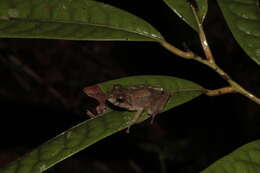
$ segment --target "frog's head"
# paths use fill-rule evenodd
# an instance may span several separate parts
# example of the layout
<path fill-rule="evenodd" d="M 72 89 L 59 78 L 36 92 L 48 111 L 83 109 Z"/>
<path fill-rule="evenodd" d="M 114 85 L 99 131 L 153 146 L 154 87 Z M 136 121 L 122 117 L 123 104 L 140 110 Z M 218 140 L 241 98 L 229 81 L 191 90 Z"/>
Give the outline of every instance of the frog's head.
<path fill-rule="evenodd" d="M 131 110 L 132 105 L 130 103 L 130 99 L 128 95 L 127 88 L 126 88 L 121 85 L 117 85 L 119 84 L 115 85 L 114 85 L 112 90 L 108 93 L 108 99 L 107 97 L 108 102 L 109 102 L 114 105 L 119 107 L 122 108 L 129 110 Z"/>

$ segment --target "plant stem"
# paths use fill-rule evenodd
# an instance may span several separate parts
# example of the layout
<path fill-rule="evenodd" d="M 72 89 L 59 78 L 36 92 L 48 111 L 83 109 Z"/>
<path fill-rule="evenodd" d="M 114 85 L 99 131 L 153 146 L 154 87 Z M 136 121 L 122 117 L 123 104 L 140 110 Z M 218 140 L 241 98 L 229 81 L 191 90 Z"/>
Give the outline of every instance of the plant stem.
<path fill-rule="evenodd" d="M 217 96 L 229 93 L 236 93 L 236 92 L 233 87 L 229 86 L 227 87 L 225 87 L 213 90 L 207 90 L 207 92 L 205 94 L 208 96 Z"/>
<path fill-rule="evenodd" d="M 187 52 L 180 50 L 172 45 L 168 43 L 165 41 L 160 42 L 161 45 L 172 53 L 173 53 L 183 58 L 187 59 L 191 59 L 199 62 L 205 65 L 206 65 L 212 69 L 217 73 L 225 80 L 230 84 L 230 86 L 214 90 L 208 90 L 206 91 L 206 95 L 211 96 L 215 96 L 224 94 L 237 92 L 243 95 L 256 103 L 260 105 L 260 99 L 246 90 L 238 84 L 238 83 L 231 79 L 231 77 L 225 72 L 216 64 L 210 48 L 207 41 L 203 27 L 202 23 L 199 19 L 196 9 L 191 5 L 192 10 L 198 26 L 199 30 L 199 35 L 201 43 L 202 46 L 206 57 L 206 59 L 201 58 L 203 57 L 198 56 L 192 52 L 191 51 Z"/>
<path fill-rule="evenodd" d="M 203 93 L 207 95 L 208 96 L 217 96 L 230 93 L 236 93 L 236 89 L 235 91 L 234 88 L 230 86 L 228 86 L 226 87 L 220 88 L 212 90 L 204 88 L 196 89 L 184 89 L 174 90 L 170 91 L 170 94 L 173 94 L 181 92 L 191 92 L 198 91 Z"/>
<path fill-rule="evenodd" d="M 195 55 L 194 54 L 193 52 L 186 52 L 179 49 L 169 43 L 165 41 L 163 41 L 159 43 L 161 44 L 161 45 L 168 50 L 173 53 L 183 58 L 188 59 L 193 59 Z"/>
<path fill-rule="evenodd" d="M 207 63 L 209 64 L 205 64 L 214 70 L 219 74 L 221 75 L 223 79 L 227 81 L 233 88 L 234 90 L 248 98 L 253 101 L 260 105 L 260 99 L 248 91 L 246 90 L 238 84 L 238 83 L 231 79 L 231 77 L 227 74 L 219 67 L 215 64 Z"/>
<path fill-rule="evenodd" d="M 200 58 L 195 58 L 195 60 L 199 61 L 205 64 L 214 70 L 219 74 L 220 74 L 222 78 L 228 82 L 233 88 L 234 90 L 250 99 L 251 100 L 259 104 L 260 104 L 260 99 L 255 96 L 246 90 L 233 80 L 232 80 L 230 76 L 226 73 L 216 64 L 210 48 L 206 38 L 202 23 L 199 19 L 196 9 L 194 8 L 192 4 L 191 3 L 191 7 L 195 18 L 199 29 L 199 35 L 201 43 L 202 46 L 207 59 L 208 60 L 198 59 Z"/>
<path fill-rule="evenodd" d="M 205 65 L 206 65 L 212 69 L 217 73 L 225 80 L 228 82 L 233 89 L 234 91 L 231 92 L 236 92 L 241 94 L 258 104 L 260 105 L 260 99 L 248 91 L 246 90 L 233 80 L 230 77 L 230 76 L 219 67 L 215 64 L 217 63 L 207 60 L 203 59 L 199 56 L 198 56 L 191 52 L 185 52 L 181 50 L 178 49 L 170 44 L 166 42 L 161 42 L 161 45 L 171 52 L 183 58 L 187 59 L 191 59 L 199 62 Z M 219 95 L 221 94 L 215 94 L 217 95 L 211 94 L 209 94 L 209 96 L 214 96 Z M 230 92 L 223 92 L 223 94 L 230 93 L 231 90 L 228 91 Z M 177 50 L 179 51 L 176 51 Z"/>
<path fill-rule="evenodd" d="M 204 30 L 203 31 L 202 21 L 200 21 L 199 17 L 198 17 L 196 9 L 191 5 L 192 10 L 196 21 L 199 29 L 199 36 L 203 50 L 209 62 L 214 63 L 215 63 L 215 61 L 212 53 L 208 43 L 206 37 Z"/>

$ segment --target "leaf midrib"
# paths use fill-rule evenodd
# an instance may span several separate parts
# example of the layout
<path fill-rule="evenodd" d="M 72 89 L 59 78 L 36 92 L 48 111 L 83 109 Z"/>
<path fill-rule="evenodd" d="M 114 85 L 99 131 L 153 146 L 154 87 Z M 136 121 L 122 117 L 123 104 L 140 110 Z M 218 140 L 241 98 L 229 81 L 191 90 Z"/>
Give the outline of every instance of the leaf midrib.
<path fill-rule="evenodd" d="M 27 22 L 31 22 L 48 23 L 57 23 L 66 24 L 87 25 L 97 27 L 106 28 L 110 29 L 115 30 L 126 32 L 133 34 L 134 34 L 148 38 L 149 38 L 157 42 L 161 42 L 164 41 L 164 40 L 158 37 L 153 37 L 149 35 L 140 33 L 135 31 L 132 31 L 120 28 L 114 27 L 112 26 L 99 24 L 83 22 L 77 22 L 57 20 L 53 21 L 55 20 L 38 19 L 19 18 L 13 18 L 15 17 L 10 18 L 9 16 L 8 20 L 4 19 L 0 19 L 0 21 L 10 21 Z"/>

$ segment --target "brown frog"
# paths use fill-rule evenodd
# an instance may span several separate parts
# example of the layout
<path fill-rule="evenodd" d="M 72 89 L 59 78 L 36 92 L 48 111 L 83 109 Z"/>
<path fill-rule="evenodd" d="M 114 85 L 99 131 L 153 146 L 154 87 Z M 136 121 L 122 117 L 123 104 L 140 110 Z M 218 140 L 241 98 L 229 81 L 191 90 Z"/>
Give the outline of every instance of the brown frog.
<path fill-rule="evenodd" d="M 156 87 L 140 85 L 136 86 L 124 87 L 120 85 L 114 85 L 113 89 L 107 93 L 107 100 L 114 105 L 127 110 L 136 112 L 132 120 L 131 121 L 127 131 L 129 133 L 130 126 L 136 123 L 140 116 L 145 112 L 152 117 L 151 123 L 153 123 L 155 116 L 160 113 L 163 109 L 167 102 L 171 94 L 171 92 L 166 91 L 162 88 L 156 88 Z"/>

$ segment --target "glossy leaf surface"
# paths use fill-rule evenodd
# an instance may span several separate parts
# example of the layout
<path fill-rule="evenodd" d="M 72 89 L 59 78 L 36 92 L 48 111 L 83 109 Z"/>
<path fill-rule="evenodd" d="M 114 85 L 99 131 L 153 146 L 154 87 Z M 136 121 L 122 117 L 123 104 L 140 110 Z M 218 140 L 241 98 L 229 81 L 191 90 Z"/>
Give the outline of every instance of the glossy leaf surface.
<path fill-rule="evenodd" d="M 94 119 L 88 120 L 62 133 L 56 137 L 39 146 L 30 153 L 27 154 L 19 160 L 15 161 L 3 169 L 1 173 L 40 173 L 59 162 L 84 149 L 98 141 L 119 131 L 128 127 L 129 120 L 131 120 L 134 112 L 122 111 L 115 111 L 111 110 L 111 111 Z M 98 84 L 104 92 L 111 89 L 114 84 L 121 84 L 124 86 L 144 84 L 160 87 L 170 90 L 191 89 L 203 89 L 198 85 L 189 81 L 177 78 L 166 76 L 134 76 L 110 81 Z M 182 104 L 202 94 L 202 92 L 197 90 L 198 91 L 185 91 L 174 94 L 170 99 L 164 111 Z M 144 115 L 139 119 L 142 121 L 148 118 L 148 115 Z M 133 127 L 129 133 L 134 133 L 135 131 Z"/>
<path fill-rule="evenodd" d="M 260 172 L 260 139 L 256 141 L 252 142 L 241 147 L 230 154 L 217 161 L 214 163 L 209 167 L 200 173 L 256 173 Z"/>
<path fill-rule="evenodd" d="M 67 39 L 70 40 L 113 40 L 136 41 L 152 41 L 163 40 L 163 38 L 158 31 L 145 21 L 127 12 L 106 4 L 92 0 L 24 0 L 1 0 L 0 3 L 1 10 L 0 11 L 0 37 L 29 38 Z"/>
<path fill-rule="evenodd" d="M 196 21 L 193 13 L 189 2 L 186 0 L 164 0 L 164 1 L 176 14 L 190 26 L 195 30 L 198 31 L 198 29 Z M 198 14 L 200 21 L 202 21 L 203 22 L 207 13 L 208 7 L 208 5 L 207 0 L 196 0 L 197 5 L 198 9 Z"/>
<path fill-rule="evenodd" d="M 218 0 L 218 3 L 224 15 L 226 21 L 233 35 L 239 44 L 246 53 L 259 65 L 260 65 L 260 9 L 257 5 L 257 0 Z"/>

